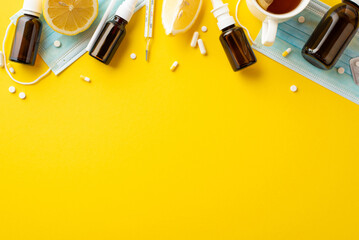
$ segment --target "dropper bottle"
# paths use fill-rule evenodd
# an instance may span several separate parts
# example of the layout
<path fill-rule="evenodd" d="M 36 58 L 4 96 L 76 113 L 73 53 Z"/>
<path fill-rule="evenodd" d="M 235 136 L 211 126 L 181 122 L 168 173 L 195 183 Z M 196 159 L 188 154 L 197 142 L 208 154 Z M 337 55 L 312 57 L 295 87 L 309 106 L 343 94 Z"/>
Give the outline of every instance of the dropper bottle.
<path fill-rule="evenodd" d="M 220 41 L 224 49 L 228 59 L 234 71 L 237 71 L 247 67 L 257 62 L 257 60 L 242 28 L 235 25 L 235 20 L 229 13 L 228 3 L 224 4 L 221 0 L 211 0 L 213 6 L 213 10 L 211 11 L 218 21 L 217 25 L 222 32 L 220 36 Z"/>
<path fill-rule="evenodd" d="M 104 27 L 89 53 L 93 57 L 102 62 L 106 64 L 109 64 L 114 55 L 116 51 L 120 45 L 126 34 L 126 30 L 125 27 L 130 20 L 134 12 L 137 0 L 125 0 L 120 6 L 117 10 L 113 19 L 107 22 Z"/>
<path fill-rule="evenodd" d="M 16 25 L 16 29 L 12 45 L 10 56 L 10 60 L 16 62 L 30 65 L 34 65 L 36 58 L 41 35 L 42 24 L 39 18 L 42 12 L 42 0 L 25 0 L 23 6 L 22 10 L 24 15 L 20 16 L 17 21 Z"/>

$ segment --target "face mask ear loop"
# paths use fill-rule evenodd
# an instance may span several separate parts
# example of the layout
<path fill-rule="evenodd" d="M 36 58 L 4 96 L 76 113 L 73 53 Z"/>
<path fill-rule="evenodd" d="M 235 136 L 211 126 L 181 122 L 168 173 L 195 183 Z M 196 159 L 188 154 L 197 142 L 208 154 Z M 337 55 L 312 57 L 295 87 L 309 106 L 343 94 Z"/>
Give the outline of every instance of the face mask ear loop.
<path fill-rule="evenodd" d="M 237 23 L 246 31 L 248 36 L 250 40 L 253 45 L 257 45 L 256 44 L 252 38 L 248 29 L 239 22 L 238 17 L 238 11 L 239 5 L 241 1 L 242 0 L 238 0 L 236 7 L 236 11 L 235 15 Z"/>
<path fill-rule="evenodd" d="M 10 28 L 12 24 L 12 21 L 8 26 L 6 30 L 6 31 L 3 42 L 2 46 L 4 61 L 4 66 L 7 73 L 11 79 L 15 82 L 19 84 L 26 85 L 32 85 L 36 83 L 42 79 L 43 78 L 50 73 L 51 69 L 50 67 L 45 73 L 40 76 L 35 80 L 31 82 L 21 82 L 15 79 L 11 74 L 8 68 L 7 69 L 6 59 L 5 48 L 5 44 L 8 34 Z"/>

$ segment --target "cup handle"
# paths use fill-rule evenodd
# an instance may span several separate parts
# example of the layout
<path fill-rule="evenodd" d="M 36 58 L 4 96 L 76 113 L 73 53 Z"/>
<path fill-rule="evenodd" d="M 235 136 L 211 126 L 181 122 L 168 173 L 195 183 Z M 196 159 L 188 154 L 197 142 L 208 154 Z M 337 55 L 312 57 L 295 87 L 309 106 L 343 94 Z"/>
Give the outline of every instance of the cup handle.
<path fill-rule="evenodd" d="M 278 27 L 278 22 L 275 20 L 269 17 L 268 17 L 263 21 L 262 36 L 262 43 L 264 46 L 268 46 L 268 47 L 273 45 L 276 38 L 277 31 Z"/>

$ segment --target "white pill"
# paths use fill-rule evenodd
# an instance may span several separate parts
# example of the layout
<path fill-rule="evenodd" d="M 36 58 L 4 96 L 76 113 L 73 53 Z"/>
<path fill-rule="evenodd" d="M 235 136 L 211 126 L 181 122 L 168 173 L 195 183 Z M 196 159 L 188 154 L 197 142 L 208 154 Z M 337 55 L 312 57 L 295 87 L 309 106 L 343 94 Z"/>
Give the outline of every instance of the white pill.
<path fill-rule="evenodd" d="M 130 56 L 132 60 L 135 60 L 137 57 L 138 56 L 134 53 L 130 53 L 132 54 Z"/>
<path fill-rule="evenodd" d="M 298 89 L 297 86 L 293 85 L 290 87 L 290 90 L 293 92 L 297 92 Z"/>
<path fill-rule="evenodd" d="M 197 46 L 198 36 L 199 38 L 199 34 L 196 30 L 196 32 L 194 32 L 191 42 L 191 47 L 195 48 Z"/>
<path fill-rule="evenodd" d="M 175 61 L 170 68 L 170 69 L 172 72 L 175 71 L 178 66 L 178 62 L 176 61 Z"/>
<path fill-rule="evenodd" d="M 198 43 L 199 48 L 202 55 L 206 55 L 207 53 L 205 46 L 202 39 L 198 39 L 197 43 Z"/>
<path fill-rule="evenodd" d="M 359 66 L 359 62 L 358 60 L 355 64 L 358 68 Z"/>
<path fill-rule="evenodd" d="M 1 68 L 4 67 L 4 56 L 2 52 L 0 50 L 0 66 Z"/>
<path fill-rule="evenodd" d="M 55 40 L 57 41 L 54 41 L 54 46 L 57 48 L 61 47 L 61 42 L 59 40 Z"/>
<path fill-rule="evenodd" d="M 202 32 L 207 32 L 208 30 L 209 29 L 205 26 L 202 26 L 201 28 Z"/>
<path fill-rule="evenodd" d="M 9 89 L 10 94 L 11 93 L 15 93 L 16 92 L 16 88 L 14 86 L 10 86 Z"/>
<path fill-rule="evenodd" d="M 24 92 L 20 92 L 19 94 L 19 98 L 24 99 L 26 98 L 26 94 Z"/>
<path fill-rule="evenodd" d="M 337 68 L 339 69 L 337 70 L 339 74 L 344 74 L 345 73 L 345 69 L 343 67 L 339 67 L 341 68 Z"/>
<path fill-rule="evenodd" d="M 300 16 L 298 19 L 299 24 L 300 23 L 304 23 L 306 19 L 305 18 L 304 16 Z"/>
<path fill-rule="evenodd" d="M 10 63 L 8 63 L 7 66 L 9 71 L 13 74 L 15 73 L 15 71 L 13 67 L 12 67 Z"/>

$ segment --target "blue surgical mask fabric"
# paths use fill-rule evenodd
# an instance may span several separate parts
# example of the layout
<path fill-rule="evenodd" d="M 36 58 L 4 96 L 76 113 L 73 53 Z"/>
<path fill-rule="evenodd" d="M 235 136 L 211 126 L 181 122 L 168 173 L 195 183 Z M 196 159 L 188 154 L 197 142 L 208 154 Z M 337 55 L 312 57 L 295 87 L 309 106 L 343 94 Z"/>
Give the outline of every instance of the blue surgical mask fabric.
<path fill-rule="evenodd" d="M 359 34 L 357 33 L 356 35 L 348 46 L 334 68 L 328 71 L 317 68 L 308 62 L 302 57 L 301 52 L 303 47 L 324 15 L 329 10 L 329 6 L 317 0 L 312 0 L 304 11 L 295 17 L 286 22 L 279 24 L 277 38 L 273 46 L 269 47 L 266 47 L 261 44 L 261 31 L 255 41 L 253 48 L 283 65 L 293 70 L 315 82 L 328 89 L 358 104 L 359 104 L 359 87 L 354 82 L 350 68 L 350 60 L 353 58 L 359 57 Z M 287 48 L 292 48 L 292 52 L 287 57 L 283 57 L 282 54 Z M 305 16 L 305 22 L 301 24 L 297 21 L 300 16 Z M 337 70 L 337 69 L 341 67 L 345 68 L 345 73 L 340 75 Z"/>
<path fill-rule="evenodd" d="M 96 19 L 89 29 L 81 33 L 74 36 L 68 36 L 58 33 L 51 29 L 42 16 L 40 18 L 43 24 L 43 27 L 38 53 L 47 65 L 51 68 L 52 72 L 56 75 L 60 74 L 62 72 L 84 54 L 86 53 L 86 48 L 101 19 L 107 8 L 111 0 L 98 0 L 99 6 L 99 11 L 98 15 Z M 118 0 L 115 5 L 115 6 L 110 15 L 109 19 L 113 18 L 114 15 L 117 9 L 124 0 Z M 18 18 L 23 14 L 21 10 L 9 19 L 15 24 Z M 138 0 L 135 11 L 137 11 L 145 5 L 145 0 Z M 57 40 L 61 42 L 61 47 L 57 48 L 54 46 L 54 42 Z"/>

